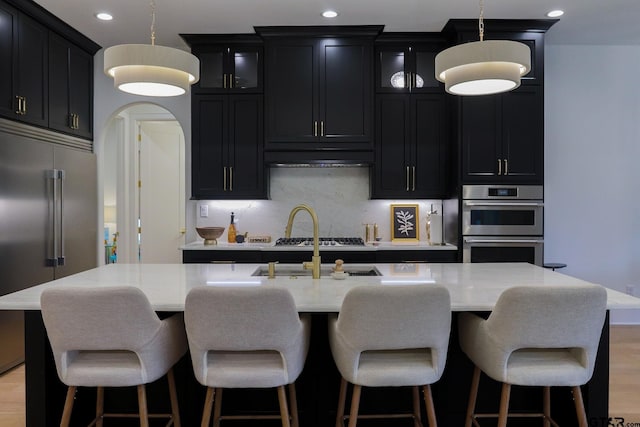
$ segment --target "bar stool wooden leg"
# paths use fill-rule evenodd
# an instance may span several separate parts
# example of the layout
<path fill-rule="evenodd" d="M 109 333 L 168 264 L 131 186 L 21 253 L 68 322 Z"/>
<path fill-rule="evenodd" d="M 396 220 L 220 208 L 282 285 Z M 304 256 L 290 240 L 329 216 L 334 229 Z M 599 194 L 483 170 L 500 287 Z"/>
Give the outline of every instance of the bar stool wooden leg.
<path fill-rule="evenodd" d="M 140 419 L 140 427 L 149 427 L 148 416 L 147 406 L 146 393 L 146 389 L 144 384 L 137 386 L 138 394 L 138 399 Z"/>
<path fill-rule="evenodd" d="M 426 385 L 423 387 L 424 391 L 424 397 L 429 427 L 437 427 L 437 422 L 435 414 L 435 410 L 433 400 L 433 398 L 430 385 Z"/>
<path fill-rule="evenodd" d="M 277 389 L 278 393 L 278 397 L 280 406 L 280 410 L 282 421 L 282 427 L 290 427 L 290 421 L 285 388 L 284 386 L 279 386 Z"/>
<path fill-rule="evenodd" d="M 74 402 L 74 398 L 76 390 L 76 386 L 69 386 L 67 392 L 62 417 L 60 424 L 61 427 L 68 427 L 70 420 Z"/>
<path fill-rule="evenodd" d="M 208 387 L 207 389 L 201 423 L 201 427 L 208 427 L 210 422 L 211 414 L 212 407 L 215 393 L 214 388 Z"/>
<path fill-rule="evenodd" d="M 356 427 L 358 417 L 359 407 L 361 392 L 361 386 L 354 384 L 353 388 L 351 406 L 348 427 Z"/>
<path fill-rule="evenodd" d="M 579 427 L 587 427 L 587 419 L 583 400 L 580 386 L 576 386 L 572 388 L 573 395 L 578 421 Z"/>
<path fill-rule="evenodd" d="M 215 395 L 216 397 L 214 403 L 214 412 L 213 427 L 220 427 L 221 409 L 222 402 L 223 390 L 222 388 L 216 388 L 215 391 Z"/>
<path fill-rule="evenodd" d="M 181 423 L 180 418 L 178 402 L 174 375 L 173 368 L 168 371 L 167 376 L 170 396 L 172 415 L 173 423 L 174 427 L 181 427 Z"/>
<path fill-rule="evenodd" d="M 475 410 L 476 403 L 480 377 L 481 371 L 479 367 L 475 366 L 472 378 L 469 400 L 468 403 L 467 414 L 465 422 L 465 427 L 471 427 Z"/>
<path fill-rule="evenodd" d="M 421 408 L 420 401 L 419 390 L 418 386 L 412 386 L 413 407 L 414 427 L 421 427 Z"/>
<path fill-rule="evenodd" d="M 340 388 L 339 393 L 339 398 L 337 410 L 336 421 L 336 427 L 343 427 L 344 414 L 346 397 L 347 387 L 348 386 L 347 381 L 343 378 L 341 378 Z"/>
<path fill-rule="evenodd" d="M 97 387 L 96 394 L 96 427 L 103 427 L 104 404 L 104 387 Z"/>
<path fill-rule="evenodd" d="M 550 396 L 550 387 L 544 385 L 543 390 L 543 413 L 545 417 L 543 425 L 543 427 L 550 427 L 550 423 L 549 419 L 551 418 L 550 405 L 551 405 Z"/>
<path fill-rule="evenodd" d="M 510 397 L 510 393 L 511 385 L 503 382 L 502 388 L 502 392 L 501 397 L 499 414 L 498 423 L 498 427 L 506 427 L 507 423 L 508 415 L 508 410 Z"/>
<path fill-rule="evenodd" d="M 291 383 L 288 388 L 289 390 L 289 399 L 290 405 L 291 423 L 292 427 L 299 427 L 299 423 L 297 403 L 297 398 L 295 386 L 295 383 Z"/>

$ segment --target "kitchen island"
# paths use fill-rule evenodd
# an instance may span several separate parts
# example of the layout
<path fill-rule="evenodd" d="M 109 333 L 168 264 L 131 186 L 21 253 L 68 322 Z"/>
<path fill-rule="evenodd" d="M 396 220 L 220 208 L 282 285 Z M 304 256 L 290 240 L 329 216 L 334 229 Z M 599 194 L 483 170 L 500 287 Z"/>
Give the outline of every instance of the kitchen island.
<path fill-rule="evenodd" d="M 444 264 L 405 263 L 356 266 L 377 269 L 382 276 L 350 277 L 344 280 L 334 280 L 329 275 L 320 279 L 290 274 L 292 266 L 276 264 L 276 279 L 252 275 L 265 264 L 182 264 L 160 265 L 111 264 L 1 297 L 0 310 L 26 310 L 27 427 L 57 424 L 63 405 L 65 387 L 58 381 L 41 317 L 39 297 L 43 289 L 56 286 L 104 286 L 127 285 L 139 287 L 148 297 L 155 310 L 162 314 L 183 311 L 185 298 L 190 289 L 200 286 L 284 286 L 292 292 L 299 312 L 312 313 L 312 341 L 305 370 L 299 380 L 298 389 L 302 426 L 324 426 L 333 424 L 339 380 L 339 376 L 331 358 L 326 336 L 326 319 L 328 315 L 339 311 L 344 294 L 352 287 L 361 285 L 380 286 L 414 283 L 418 285 L 441 284 L 449 289 L 454 315 L 447 367 L 441 381 L 434 386 L 434 398 L 440 425 L 462 425 L 472 371 L 472 366 L 457 344 L 456 312 L 471 311 L 489 313 L 503 290 L 516 285 L 552 286 L 581 284 L 585 281 L 524 263 L 506 264 Z M 608 319 L 607 315 L 593 378 L 583 389 L 588 417 L 594 419 L 608 416 Z M 205 389 L 194 382 L 189 358 L 185 357 L 177 368 L 183 425 L 198 425 Z M 577 425 L 569 390 L 560 388 L 552 394 L 554 415 L 562 427 Z M 363 397 L 363 411 L 380 406 L 409 408 L 411 400 L 409 396 L 393 398 L 368 389 Z M 537 410 L 543 393 L 513 389 L 513 409 Z M 608 309 L 640 309 L 640 300 L 608 289 Z M 77 414 L 78 425 L 91 416 L 94 406 L 90 391 L 78 394 Z M 494 412 L 498 402 L 499 388 L 488 383 L 478 404 Z M 166 388 L 161 379 L 159 387 L 150 387 L 149 405 L 166 404 Z M 275 395 L 260 395 L 256 399 L 238 398 L 246 403 L 258 401 L 267 409 L 277 409 Z M 135 391 L 129 399 L 107 397 L 107 405 L 128 405 L 128 400 L 135 403 Z M 230 392 L 224 404 L 233 407 L 236 400 Z"/>

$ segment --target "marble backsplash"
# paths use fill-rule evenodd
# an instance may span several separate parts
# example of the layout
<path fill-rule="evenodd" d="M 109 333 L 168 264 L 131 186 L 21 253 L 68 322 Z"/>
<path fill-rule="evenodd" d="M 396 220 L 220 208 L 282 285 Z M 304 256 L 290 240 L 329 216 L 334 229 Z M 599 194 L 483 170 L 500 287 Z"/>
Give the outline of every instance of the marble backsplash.
<path fill-rule="evenodd" d="M 251 235 L 270 235 L 274 239 L 284 236 L 287 219 L 292 208 L 299 204 L 307 204 L 316 210 L 319 221 L 319 232 L 321 236 L 364 237 L 366 223 L 372 224 L 377 223 L 380 237 L 385 241 L 390 241 L 390 205 L 396 203 L 419 204 L 419 240 L 426 242 L 426 217 L 432 206 L 441 213 L 442 200 L 369 200 L 369 167 L 347 167 L 307 168 L 272 168 L 270 172 L 270 200 L 217 200 L 213 201 L 199 200 L 195 209 L 195 225 L 200 226 L 228 226 L 231 212 L 235 212 L 236 226 L 239 233 L 247 232 Z M 313 236 L 313 228 L 311 217 L 305 212 L 299 212 L 294 221 L 292 236 Z M 200 205 L 208 205 L 208 217 L 204 218 L 200 217 Z M 221 239 L 226 241 L 226 230 Z"/>

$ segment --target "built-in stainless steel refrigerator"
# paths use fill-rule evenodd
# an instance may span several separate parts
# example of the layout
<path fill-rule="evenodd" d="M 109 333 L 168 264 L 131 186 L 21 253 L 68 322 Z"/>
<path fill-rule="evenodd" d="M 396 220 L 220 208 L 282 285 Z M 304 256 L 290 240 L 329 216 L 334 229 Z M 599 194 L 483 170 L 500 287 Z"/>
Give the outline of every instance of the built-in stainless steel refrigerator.
<path fill-rule="evenodd" d="M 0 296 L 12 292 L 92 268 L 97 265 L 97 180 L 95 155 L 91 151 L 91 142 L 0 119 Z M 0 312 L 0 373 L 24 361 L 24 325 L 22 312 Z"/>

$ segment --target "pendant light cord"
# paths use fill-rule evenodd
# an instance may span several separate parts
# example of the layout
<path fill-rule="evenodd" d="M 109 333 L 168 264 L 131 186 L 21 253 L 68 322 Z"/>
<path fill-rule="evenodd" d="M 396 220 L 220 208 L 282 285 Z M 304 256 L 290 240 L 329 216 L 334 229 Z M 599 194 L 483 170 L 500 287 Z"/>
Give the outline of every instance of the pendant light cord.
<path fill-rule="evenodd" d="M 480 41 L 483 41 L 484 37 L 484 0 L 479 0 L 480 13 L 479 16 L 479 37 Z"/>
<path fill-rule="evenodd" d="M 156 11 L 156 7 L 155 0 L 151 0 L 150 2 L 151 12 L 151 16 L 152 18 L 150 30 L 151 30 L 151 45 L 154 46 L 155 44 L 155 37 L 156 39 L 155 32 Z"/>

